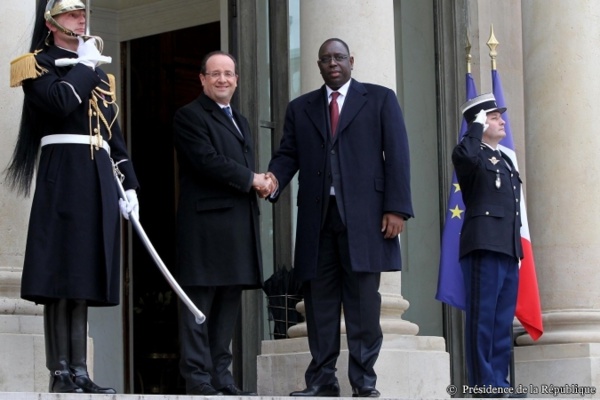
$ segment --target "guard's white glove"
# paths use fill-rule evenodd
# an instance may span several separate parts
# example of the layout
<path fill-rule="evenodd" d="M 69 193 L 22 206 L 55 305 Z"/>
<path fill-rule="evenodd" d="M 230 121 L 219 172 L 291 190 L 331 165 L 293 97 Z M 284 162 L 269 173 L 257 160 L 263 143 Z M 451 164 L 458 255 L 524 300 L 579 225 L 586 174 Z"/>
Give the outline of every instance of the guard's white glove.
<path fill-rule="evenodd" d="M 483 131 L 485 132 L 489 126 L 490 125 L 486 123 L 487 119 L 487 115 L 486 111 L 482 109 L 476 116 L 474 122 L 483 125 Z"/>
<path fill-rule="evenodd" d="M 135 189 L 130 189 L 125 191 L 125 193 L 127 200 L 119 199 L 119 204 L 120 210 L 122 214 L 125 219 L 129 220 L 130 212 L 136 220 L 139 220 L 139 203 Z"/>
<path fill-rule="evenodd" d="M 78 37 L 79 44 L 77 50 L 78 57 L 77 61 L 93 69 L 97 66 L 101 64 L 106 64 L 111 63 L 112 60 L 111 57 L 103 56 L 99 51 L 95 44 L 96 40 L 91 38 L 86 41 L 84 41 L 82 37 Z"/>

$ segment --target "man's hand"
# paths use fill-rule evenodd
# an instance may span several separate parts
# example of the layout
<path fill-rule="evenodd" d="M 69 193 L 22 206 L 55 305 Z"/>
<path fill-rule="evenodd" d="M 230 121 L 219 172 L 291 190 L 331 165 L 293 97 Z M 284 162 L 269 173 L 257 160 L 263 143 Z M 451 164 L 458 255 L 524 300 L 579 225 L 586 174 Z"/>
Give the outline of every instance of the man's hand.
<path fill-rule="evenodd" d="M 279 185 L 278 180 L 272 172 L 267 172 L 265 175 L 266 177 L 272 181 L 274 186 L 269 194 L 269 196 L 274 194 L 275 193 L 276 193 L 279 188 Z"/>
<path fill-rule="evenodd" d="M 489 126 L 490 125 L 486 123 L 487 119 L 487 115 L 486 111 L 482 109 L 476 116 L 474 122 L 483 125 L 483 131 L 485 132 Z"/>
<path fill-rule="evenodd" d="M 77 60 L 81 63 L 93 69 L 100 64 L 107 64 L 111 62 L 111 57 L 103 56 L 101 54 L 96 46 L 95 39 L 92 38 L 85 41 L 80 37 L 78 37 L 79 44 L 77 50 L 78 57 Z"/>
<path fill-rule="evenodd" d="M 139 220 L 139 203 L 135 189 L 130 189 L 125 191 L 126 198 L 127 202 L 123 199 L 119 199 L 119 204 L 120 210 L 122 214 L 125 219 L 129 220 L 130 212 L 136 220 Z"/>
<path fill-rule="evenodd" d="M 404 225 L 404 221 L 403 217 L 393 213 L 384 213 L 382 221 L 382 227 L 381 232 L 384 233 L 384 239 L 391 239 L 397 237 L 403 230 Z"/>
<path fill-rule="evenodd" d="M 258 194 L 260 198 L 265 198 L 271 194 L 277 188 L 276 179 L 274 181 L 274 176 L 270 173 L 265 174 L 265 173 L 258 174 L 254 172 L 254 177 L 252 186 Z"/>

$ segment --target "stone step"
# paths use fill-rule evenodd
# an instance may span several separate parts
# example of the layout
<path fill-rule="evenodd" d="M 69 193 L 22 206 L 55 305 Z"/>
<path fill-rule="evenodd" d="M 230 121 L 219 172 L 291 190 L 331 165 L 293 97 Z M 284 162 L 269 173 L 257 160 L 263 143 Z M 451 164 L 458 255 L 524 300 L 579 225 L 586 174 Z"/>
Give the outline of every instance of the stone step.
<path fill-rule="evenodd" d="M 64 394 L 48 393 L 26 392 L 0 392 L 0 400 L 190 400 L 209 399 L 224 398 L 227 396 L 202 396 L 180 395 L 152 395 L 120 394 L 112 395 L 90 394 Z M 292 399 L 292 397 L 286 396 L 272 396 L 236 397 L 230 396 L 227 398 L 234 398 L 240 400 L 267 400 Z M 401 398 L 380 397 L 380 400 L 398 400 Z M 345 397 L 337 398 L 343 400 L 345 399 L 350 400 L 353 398 Z M 325 399 L 323 396 L 319 398 Z"/>

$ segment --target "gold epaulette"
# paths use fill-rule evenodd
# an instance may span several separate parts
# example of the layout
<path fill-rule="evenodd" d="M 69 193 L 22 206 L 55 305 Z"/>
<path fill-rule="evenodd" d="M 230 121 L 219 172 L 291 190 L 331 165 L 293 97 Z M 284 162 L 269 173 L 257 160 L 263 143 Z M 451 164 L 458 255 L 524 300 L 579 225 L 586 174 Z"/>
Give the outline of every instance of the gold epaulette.
<path fill-rule="evenodd" d="M 114 102 L 118 101 L 116 99 L 116 79 L 114 75 L 112 74 L 107 74 L 109 81 L 109 89 L 112 94 L 112 101 Z"/>
<path fill-rule="evenodd" d="M 10 80 L 10 87 L 16 87 L 21 86 L 24 80 L 36 78 L 47 72 L 47 70 L 39 65 L 35 57 L 41 50 L 37 50 L 34 52 L 25 54 L 11 61 Z"/>

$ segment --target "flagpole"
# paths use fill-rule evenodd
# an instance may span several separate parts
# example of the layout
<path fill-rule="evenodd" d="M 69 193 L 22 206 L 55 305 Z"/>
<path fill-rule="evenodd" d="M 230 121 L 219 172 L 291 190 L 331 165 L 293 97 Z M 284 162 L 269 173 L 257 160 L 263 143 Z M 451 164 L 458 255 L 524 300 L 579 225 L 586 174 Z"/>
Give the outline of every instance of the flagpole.
<path fill-rule="evenodd" d="M 466 48 L 465 46 L 466 54 L 466 65 L 467 73 L 470 74 L 471 74 L 471 62 L 472 58 L 471 51 L 471 43 L 470 43 L 468 35 L 467 34 L 466 41 Z M 470 99 L 465 99 L 468 100 Z"/>
<path fill-rule="evenodd" d="M 492 71 L 496 71 L 496 59 L 497 55 L 496 48 L 499 44 L 494 34 L 493 28 L 493 24 L 492 23 L 490 30 L 490 38 L 489 38 L 487 43 L 488 47 L 490 50 L 489 54 L 491 59 L 491 67 Z"/>
<path fill-rule="evenodd" d="M 489 55 L 491 59 L 491 70 L 496 72 L 497 66 L 496 61 L 497 53 L 496 49 L 499 43 L 494 34 L 493 23 L 490 28 L 490 36 L 487 42 L 487 45 L 490 50 Z M 516 387 L 515 380 L 515 371 L 514 348 L 514 330 L 511 324 L 511 348 L 510 355 L 509 376 L 509 380 L 512 387 L 514 388 Z"/>
<path fill-rule="evenodd" d="M 535 342 L 543 333 L 543 321 L 534 260 L 526 208 L 523 186 L 521 186 L 521 193 L 520 210 L 521 224 L 520 231 L 523 250 L 523 257 L 520 263 L 519 276 L 519 285 L 515 315 L 524 329 Z M 492 27 L 488 44 L 492 61 L 492 89 L 498 105 L 502 108 L 506 106 L 499 73 L 496 69 L 496 48 L 499 44 L 495 37 Z M 504 151 L 508 151 L 514 165 L 518 168 L 513 137 L 507 112 L 503 114 L 506 136 L 500 143 Z"/>
<path fill-rule="evenodd" d="M 456 220 L 453 216 L 451 209 L 455 208 L 464 211 L 464 206 L 461 193 L 457 189 L 456 173 L 453 173 L 447 203 L 444 224 L 442 230 L 442 240 L 438 281 L 438 289 L 436 295 L 436 299 L 444 303 L 443 307 L 444 313 L 444 327 L 449 353 L 457 356 L 451 357 L 451 380 L 455 385 L 460 386 L 468 384 L 465 358 L 458 356 L 465 354 L 464 319 L 464 312 L 466 299 L 463 279 L 459 261 L 459 237 L 462 221 L 460 215 Z M 466 67 L 465 92 L 465 102 L 478 94 L 471 76 L 471 44 L 467 33 L 466 38 L 465 54 Z M 467 125 L 461 116 L 462 123 L 457 138 L 457 143 L 461 140 Z"/>

